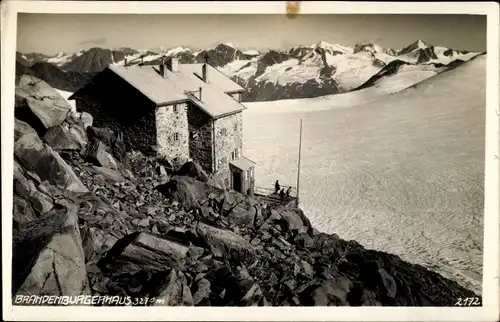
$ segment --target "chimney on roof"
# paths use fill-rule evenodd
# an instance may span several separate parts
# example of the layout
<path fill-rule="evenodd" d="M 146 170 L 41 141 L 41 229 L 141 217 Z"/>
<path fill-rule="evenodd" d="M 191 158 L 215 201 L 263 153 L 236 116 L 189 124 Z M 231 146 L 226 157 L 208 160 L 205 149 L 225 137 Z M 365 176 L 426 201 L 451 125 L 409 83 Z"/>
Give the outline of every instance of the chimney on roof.
<path fill-rule="evenodd" d="M 207 68 L 208 60 L 209 58 L 207 52 L 204 56 L 204 64 L 202 66 L 202 77 L 203 81 L 207 82 Z"/>
<path fill-rule="evenodd" d="M 199 87 L 199 100 L 202 101 L 202 87 Z"/>
<path fill-rule="evenodd" d="M 179 60 L 177 57 L 171 57 L 167 62 L 167 68 L 172 72 L 178 72 Z"/>
<path fill-rule="evenodd" d="M 162 57 L 159 67 L 159 72 L 161 76 L 161 77 L 165 78 L 165 63 Z"/>
<path fill-rule="evenodd" d="M 207 68 L 206 63 L 202 65 L 202 77 L 203 81 L 207 82 Z"/>
<path fill-rule="evenodd" d="M 126 67 L 128 64 L 128 60 L 125 56 L 124 61 L 124 66 Z"/>

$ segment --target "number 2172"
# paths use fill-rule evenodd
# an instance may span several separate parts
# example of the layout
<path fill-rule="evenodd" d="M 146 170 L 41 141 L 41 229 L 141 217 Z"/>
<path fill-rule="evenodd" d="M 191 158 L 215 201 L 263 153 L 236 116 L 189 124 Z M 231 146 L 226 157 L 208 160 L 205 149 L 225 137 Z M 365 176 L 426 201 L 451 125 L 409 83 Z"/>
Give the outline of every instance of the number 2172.
<path fill-rule="evenodd" d="M 479 297 L 472 297 L 468 298 L 458 298 L 455 303 L 455 306 L 479 306 L 481 305 L 481 301 Z"/>

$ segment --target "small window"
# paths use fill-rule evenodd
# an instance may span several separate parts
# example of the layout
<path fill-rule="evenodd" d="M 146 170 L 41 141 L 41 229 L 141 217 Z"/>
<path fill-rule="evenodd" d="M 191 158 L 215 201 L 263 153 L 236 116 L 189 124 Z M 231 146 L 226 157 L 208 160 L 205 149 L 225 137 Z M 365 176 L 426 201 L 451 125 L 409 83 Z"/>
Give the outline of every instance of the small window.
<path fill-rule="evenodd" d="M 173 107 L 173 112 L 176 113 L 178 112 L 178 109 L 177 104 L 174 104 Z"/>
<path fill-rule="evenodd" d="M 237 152 L 233 151 L 231 153 L 231 159 L 234 161 L 236 158 L 236 153 Z"/>
<path fill-rule="evenodd" d="M 195 140 L 196 139 L 198 138 L 198 132 L 196 131 L 192 131 L 191 134 L 191 139 Z"/>
<path fill-rule="evenodd" d="M 227 133 L 227 129 L 225 128 L 224 128 L 221 130 L 221 134 L 224 135 L 228 134 Z"/>
<path fill-rule="evenodd" d="M 179 141 L 179 133 L 174 133 L 173 135 L 173 139 L 175 142 Z"/>

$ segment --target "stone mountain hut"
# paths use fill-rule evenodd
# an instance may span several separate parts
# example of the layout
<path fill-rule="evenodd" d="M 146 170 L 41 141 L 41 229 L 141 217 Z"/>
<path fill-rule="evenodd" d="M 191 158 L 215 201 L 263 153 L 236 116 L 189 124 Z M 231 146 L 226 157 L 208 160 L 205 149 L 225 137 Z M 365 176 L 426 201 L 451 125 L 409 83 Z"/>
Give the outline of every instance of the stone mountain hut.
<path fill-rule="evenodd" d="M 109 66 L 97 75 L 87 84 L 74 93 L 70 98 L 76 101 L 76 110 L 90 113 L 94 118 L 94 127 L 108 127 L 123 134 L 123 140 L 128 148 L 143 151 L 156 150 L 159 155 L 170 159 L 191 160 L 198 162 L 205 170 L 223 181 L 227 187 L 243 193 L 253 192 L 254 172 L 254 162 L 242 156 L 242 112 L 244 107 L 241 103 L 241 93 L 245 90 L 225 75 L 206 62 L 202 64 L 180 64 L 175 57 L 159 65 L 137 66 Z"/>

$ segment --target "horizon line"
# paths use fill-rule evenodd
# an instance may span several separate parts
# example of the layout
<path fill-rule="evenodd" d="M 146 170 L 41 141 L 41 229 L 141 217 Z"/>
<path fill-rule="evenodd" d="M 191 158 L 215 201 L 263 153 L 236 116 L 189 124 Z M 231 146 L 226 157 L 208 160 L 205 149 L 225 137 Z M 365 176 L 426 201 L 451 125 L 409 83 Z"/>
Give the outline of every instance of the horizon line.
<path fill-rule="evenodd" d="M 130 46 L 115 46 L 111 47 L 95 45 L 84 47 L 76 51 L 60 51 L 51 53 L 31 51 L 23 52 L 16 49 L 16 53 L 27 54 L 40 54 L 50 56 L 61 54 L 73 54 L 82 51 L 87 51 L 93 49 L 117 50 L 124 49 L 130 49 L 139 52 L 145 52 L 150 51 L 156 53 L 165 52 L 172 49 L 181 47 L 190 50 L 194 52 L 199 51 L 214 49 L 218 46 L 225 45 L 232 47 L 243 52 L 253 50 L 258 51 L 283 50 L 287 51 L 297 47 L 312 47 L 323 42 L 332 45 L 337 45 L 352 48 L 359 45 L 375 45 L 387 50 L 393 50 L 400 51 L 420 41 L 424 42 L 424 43 L 434 47 L 439 46 L 462 51 L 460 48 L 456 48 L 441 44 L 434 44 L 422 39 L 418 39 L 400 48 L 388 47 L 379 45 L 375 42 L 365 41 L 358 41 L 352 45 L 348 45 L 335 42 L 330 42 L 323 40 L 318 41 L 311 44 L 310 45 L 300 44 L 279 47 L 273 47 L 263 46 L 259 48 L 255 48 L 255 46 L 245 46 L 239 47 L 237 43 L 231 41 L 215 43 L 204 48 L 187 45 L 177 45 L 169 46 L 159 45 L 149 48 L 138 49 Z M 482 51 L 477 51 L 479 53 L 486 53 L 486 50 Z M 159 51 L 157 50 L 160 48 L 164 48 Z M 475 51 L 465 50 L 471 52 L 475 52 Z"/>

